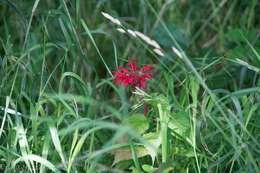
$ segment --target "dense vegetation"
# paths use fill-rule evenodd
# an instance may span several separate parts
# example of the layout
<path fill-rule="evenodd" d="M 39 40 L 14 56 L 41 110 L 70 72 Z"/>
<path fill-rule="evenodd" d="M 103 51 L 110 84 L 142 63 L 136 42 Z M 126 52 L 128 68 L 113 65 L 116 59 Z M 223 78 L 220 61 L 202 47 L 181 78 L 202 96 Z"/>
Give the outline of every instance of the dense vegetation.
<path fill-rule="evenodd" d="M 241 173 L 260 172 L 260 13 L 260 4 L 258 0 L 70 0 L 1 0 L 0 6 L 0 173 L 28 173 L 60 172 L 77 173 L 124 172 L 141 173 L 196 172 Z"/>

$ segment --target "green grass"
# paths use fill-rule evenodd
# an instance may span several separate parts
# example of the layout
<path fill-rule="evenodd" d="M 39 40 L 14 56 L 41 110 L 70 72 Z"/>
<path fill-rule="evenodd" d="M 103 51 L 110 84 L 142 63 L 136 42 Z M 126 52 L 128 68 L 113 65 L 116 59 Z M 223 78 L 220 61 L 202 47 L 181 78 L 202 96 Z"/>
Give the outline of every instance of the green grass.
<path fill-rule="evenodd" d="M 25 1 L 1 0 L 0 6 L 0 172 L 7 173 L 43 173 L 51 172 L 84 173 L 127 172 L 138 173 L 169 172 L 221 173 L 225 172 L 234 173 L 260 172 L 260 77 L 260 52 L 259 27 L 260 3 L 256 0 L 210 0 L 206 1 L 190 0 L 121 0 L 85 1 L 81 0 L 67 1 L 63 0 L 55 1 Z M 154 78 L 149 82 L 146 90 L 137 90 L 116 86 L 113 82 L 113 71 L 133 58 L 137 60 L 139 66 L 152 63 Z M 120 20 L 123 28 L 140 31 L 160 44 L 164 56 L 157 55 L 152 47 L 141 39 L 117 31 L 118 26 L 112 23 L 100 14 L 103 11 Z M 147 116 L 143 116 L 145 104 L 149 108 Z M 172 50 L 173 46 L 178 52 Z"/>

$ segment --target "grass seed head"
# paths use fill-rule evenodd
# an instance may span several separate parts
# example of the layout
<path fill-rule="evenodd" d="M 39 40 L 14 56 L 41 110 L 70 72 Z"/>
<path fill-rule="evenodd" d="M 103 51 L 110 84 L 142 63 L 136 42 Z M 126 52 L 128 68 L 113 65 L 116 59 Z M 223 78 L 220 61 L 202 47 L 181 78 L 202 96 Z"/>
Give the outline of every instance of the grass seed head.
<path fill-rule="evenodd" d="M 113 23 L 117 25 L 122 26 L 121 22 L 116 18 L 113 17 L 107 13 L 103 12 L 101 12 L 103 16 L 109 20 Z"/>

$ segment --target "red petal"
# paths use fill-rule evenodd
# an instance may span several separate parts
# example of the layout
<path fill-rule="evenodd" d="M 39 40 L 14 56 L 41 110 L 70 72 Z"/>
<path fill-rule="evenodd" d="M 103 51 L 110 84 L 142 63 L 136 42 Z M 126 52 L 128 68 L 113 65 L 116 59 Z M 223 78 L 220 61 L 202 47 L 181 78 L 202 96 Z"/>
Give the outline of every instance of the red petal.
<path fill-rule="evenodd" d="M 138 67 L 135 61 L 133 60 L 129 60 L 128 64 L 127 64 L 130 68 L 132 71 L 137 71 L 138 69 Z"/>
<path fill-rule="evenodd" d="M 151 72 L 151 70 L 154 68 L 150 65 L 144 65 L 139 71 L 136 61 L 132 60 L 128 60 L 130 61 L 126 65 L 130 68 L 126 68 L 121 66 L 118 67 L 118 71 L 114 72 L 113 71 L 114 79 L 114 83 L 117 85 L 122 85 L 126 87 L 130 86 L 135 87 L 146 88 L 147 84 L 147 79 L 151 79 L 153 76 Z"/>
<path fill-rule="evenodd" d="M 147 72 L 152 70 L 154 68 L 150 65 L 144 65 L 141 69 L 140 71 L 143 72 Z"/>
<path fill-rule="evenodd" d="M 152 73 L 146 73 L 142 75 L 142 78 L 149 79 L 151 79 L 153 77 Z"/>
<path fill-rule="evenodd" d="M 146 80 L 145 79 L 141 79 L 140 82 L 140 88 L 146 88 Z"/>
<path fill-rule="evenodd" d="M 125 73 L 129 73 L 129 70 L 128 69 L 121 66 L 119 66 L 118 69 L 120 72 Z"/>

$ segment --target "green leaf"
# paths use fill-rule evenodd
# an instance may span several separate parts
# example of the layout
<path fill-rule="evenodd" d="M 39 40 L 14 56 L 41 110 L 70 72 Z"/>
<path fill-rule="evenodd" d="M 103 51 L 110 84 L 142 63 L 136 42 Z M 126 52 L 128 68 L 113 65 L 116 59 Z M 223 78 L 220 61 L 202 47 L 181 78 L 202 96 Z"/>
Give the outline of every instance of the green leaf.
<path fill-rule="evenodd" d="M 146 133 L 148 134 L 144 134 L 143 137 L 153 146 L 147 145 L 145 145 L 146 150 L 147 150 L 149 155 L 150 155 L 152 159 L 152 163 L 154 163 L 156 155 L 157 155 L 157 150 L 161 144 L 161 135 L 158 134 L 160 133 Z"/>
<path fill-rule="evenodd" d="M 245 38 L 244 40 L 243 36 L 247 38 L 250 42 L 254 42 L 255 38 L 256 40 L 257 31 L 256 29 L 252 29 L 247 31 L 240 28 L 233 28 L 229 30 L 225 35 L 226 38 L 230 41 L 232 41 L 238 43 L 245 43 Z"/>
<path fill-rule="evenodd" d="M 131 168 L 132 172 L 130 173 L 143 173 L 143 172 L 136 168 L 133 167 Z"/>
<path fill-rule="evenodd" d="M 194 77 L 192 77 L 190 83 L 191 93 L 193 102 L 193 106 L 196 107 L 197 107 L 198 101 L 198 100 L 197 96 L 199 91 L 199 87 L 200 87 L 198 82 L 197 81 Z"/>
<path fill-rule="evenodd" d="M 143 138 L 149 142 L 149 146 L 148 144 L 143 146 L 136 146 L 134 147 L 136 154 L 138 158 L 143 157 L 149 155 L 151 156 L 153 163 L 157 154 L 157 151 L 161 143 L 161 139 L 159 133 L 148 133 L 143 135 Z M 115 150 L 114 155 L 115 155 L 113 165 L 121 161 L 127 160 L 131 160 L 132 158 L 132 153 L 130 148 L 128 147 L 125 147 Z M 128 138 L 127 136 L 123 136 L 119 142 L 120 143 L 126 143 L 128 142 Z"/>
<path fill-rule="evenodd" d="M 244 57 L 247 57 L 248 53 L 248 48 L 243 46 L 236 46 L 236 47 L 232 49 L 227 51 L 227 57 L 233 59 L 240 58 L 247 59 Z"/>
<path fill-rule="evenodd" d="M 56 127 L 52 126 L 49 128 L 50 132 L 52 141 L 54 145 L 54 147 L 58 153 L 61 159 L 64 166 L 66 167 L 67 163 L 66 165 L 66 160 L 64 155 L 62 149 L 61 143 L 58 135 L 58 131 L 57 131 Z"/>
<path fill-rule="evenodd" d="M 171 37 L 170 37 L 168 32 L 162 27 L 164 26 L 159 25 L 155 30 L 154 34 L 154 38 L 162 45 L 166 47 L 171 47 L 175 44 Z M 176 25 L 171 24 L 167 26 L 167 27 L 170 33 L 176 40 L 181 46 L 187 47 L 189 42 L 189 41 L 186 35 L 184 30 L 176 26 Z"/>
<path fill-rule="evenodd" d="M 226 38 L 230 41 L 238 42 L 242 42 L 244 41 L 241 35 L 242 31 L 243 32 L 242 30 L 238 28 L 236 28 L 229 30 L 226 34 L 226 36 L 225 34 Z"/>
<path fill-rule="evenodd" d="M 141 166 L 143 167 L 142 168 L 145 172 L 149 173 L 153 173 L 157 168 L 154 168 L 154 167 L 150 165 L 145 164 Z"/>
<path fill-rule="evenodd" d="M 180 144 L 179 146 L 175 146 L 173 150 L 173 155 L 178 156 L 184 157 L 182 156 L 184 156 L 189 158 L 194 157 L 194 152 L 192 147 L 188 146 L 187 146 Z"/>
<path fill-rule="evenodd" d="M 60 172 L 51 162 L 37 155 L 32 154 L 28 154 L 28 155 L 23 156 L 15 160 L 13 164 L 13 168 L 20 162 L 29 160 L 34 161 L 41 164 L 42 165 L 46 167 L 54 172 L 58 173 L 59 172 Z"/>
<path fill-rule="evenodd" d="M 149 127 L 149 123 L 146 117 L 142 114 L 135 114 L 133 115 L 128 117 L 124 119 L 123 123 L 124 123 L 133 129 L 141 134 L 145 132 Z"/>
<path fill-rule="evenodd" d="M 126 147 L 118 149 L 114 152 L 115 155 L 113 165 L 119 162 L 126 160 L 131 160 L 132 158 L 132 153 L 130 148 L 129 147 Z M 135 149 L 136 154 L 138 158 L 143 157 L 147 155 L 149 155 L 149 153 L 144 147 L 140 146 L 136 146 Z"/>
<path fill-rule="evenodd" d="M 183 111 L 183 112 L 174 113 L 171 117 L 171 118 L 168 124 L 168 127 L 185 139 L 189 138 L 190 136 L 190 129 L 191 131 L 190 123 L 189 114 Z"/>

